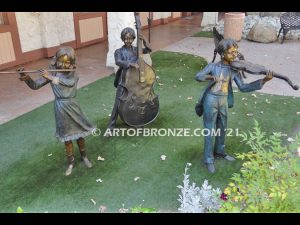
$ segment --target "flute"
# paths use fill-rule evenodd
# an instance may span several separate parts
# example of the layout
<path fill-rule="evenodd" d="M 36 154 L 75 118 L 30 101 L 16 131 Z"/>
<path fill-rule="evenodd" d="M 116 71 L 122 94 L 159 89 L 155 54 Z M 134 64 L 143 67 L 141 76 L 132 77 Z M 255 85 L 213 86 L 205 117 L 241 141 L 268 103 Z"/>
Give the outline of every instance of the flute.
<path fill-rule="evenodd" d="M 41 71 L 39 70 L 26 70 L 22 71 L 0 71 L 0 74 L 8 74 L 23 73 L 37 73 Z M 76 70 L 74 69 L 48 69 L 50 70 L 46 70 L 44 71 L 53 72 L 71 72 Z"/>

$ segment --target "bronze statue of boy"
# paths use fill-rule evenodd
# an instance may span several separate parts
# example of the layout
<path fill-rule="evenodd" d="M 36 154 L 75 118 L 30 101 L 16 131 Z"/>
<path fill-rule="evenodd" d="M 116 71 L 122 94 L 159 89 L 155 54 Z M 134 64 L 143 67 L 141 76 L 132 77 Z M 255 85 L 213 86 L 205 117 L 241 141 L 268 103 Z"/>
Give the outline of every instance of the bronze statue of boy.
<path fill-rule="evenodd" d="M 196 106 L 196 111 L 199 116 L 203 116 L 203 120 L 204 128 L 210 131 L 210 133 L 204 137 L 204 162 L 206 165 L 209 172 L 214 173 L 215 172 L 214 159 L 216 157 L 225 159 L 229 161 L 235 160 L 234 157 L 228 155 L 225 151 L 225 133 L 227 126 L 227 122 L 228 108 L 233 107 L 233 98 L 232 81 L 235 81 L 240 91 L 245 92 L 249 92 L 261 89 L 265 83 L 273 78 L 273 72 L 269 71 L 264 79 L 259 79 L 251 83 L 247 84 L 244 83 L 239 73 L 231 68 L 230 64 L 235 60 L 238 54 L 238 47 L 237 42 L 231 39 L 224 39 L 219 42 L 216 50 L 221 56 L 221 61 L 214 63 L 210 63 L 201 71 L 196 74 L 195 79 L 200 82 L 209 81 L 209 82 L 198 102 Z M 218 135 L 214 138 L 212 134 L 216 133 L 220 129 L 220 135 Z"/>

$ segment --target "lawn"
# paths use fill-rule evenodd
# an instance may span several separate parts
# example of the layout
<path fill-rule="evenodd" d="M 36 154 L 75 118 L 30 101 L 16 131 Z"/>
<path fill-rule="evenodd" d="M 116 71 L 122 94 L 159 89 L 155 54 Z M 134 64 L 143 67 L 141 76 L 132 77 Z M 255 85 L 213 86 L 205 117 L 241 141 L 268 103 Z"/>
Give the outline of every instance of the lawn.
<path fill-rule="evenodd" d="M 192 35 L 194 37 L 202 37 L 213 38 L 213 32 L 211 31 L 202 31 L 198 32 Z"/>
<path fill-rule="evenodd" d="M 130 208 L 138 206 L 155 208 L 161 212 L 176 212 L 179 205 L 178 199 L 179 190 L 176 186 L 182 183 L 184 170 L 187 162 L 193 163 L 190 170 L 190 179 L 200 186 L 206 178 L 214 187 L 225 188 L 232 174 L 239 171 L 242 161 L 238 160 L 231 162 L 220 160 L 216 161 L 216 174 L 209 174 L 203 164 L 203 137 L 116 137 L 106 138 L 102 136 L 97 137 L 91 136 L 86 139 L 87 152 L 93 164 L 92 169 L 87 169 L 80 162 L 77 146 L 75 150 L 76 164 L 72 175 L 68 177 L 64 176 L 66 160 L 63 144 L 56 141 L 54 135 L 55 129 L 53 101 L 36 109 L 0 126 L 0 169 L 1 173 L 0 194 L 0 212 L 16 212 L 19 205 L 25 212 L 98 212 L 99 206 L 105 206 L 108 212 L 118 212 L 121 207 Z M 205 66 L 206 62 L 203 58 L 192 55 L 159 51 L 152 54 L 153 65 L 159 78 L 155 88 L 160 100 L 160 113 L 156 120 L 147 127 L 152 128 L 202 128 L 202 118 L 197 117 L 194 111 L 194 107 L 200 92 L 206 84 L 194 81 L 195 73 Z M 242 132 L 252 129 L 254 118 L 259 122 L 263 130 L 268 133 L 280 131 L 290 136 L 294 135 L 299 123 L 299 115 L 295 114 L 299 110 L 300 98 L 276 96 L 255 92 L 256 97 L 248 93 L 235 92 L 235 107 L 229 110 L 228 127 Z M 84 112 L 93 123 L 102 131 L 106 128 L 114 101 L 115 91 L 113 84 L 114 76 L 109 76 L 80 89 L 78 93 L 78 99 Z M 249 150 L 245 144 L 240 142 L 240 137 L 233 136 L 226 139 L 226 147 L 229 154 L 237 152 L 245 152 Z M 127 128 L 119 119 L 117 126 Z M 98 156 L 104 157 L 105 161 L 97 161 Z M 166 160 L 161 160 L 161 155 L 166 155 Z M 100 178 L 102 182 L 95 182 Z M 136 176 L 140 178 L 135 181 Z"/>

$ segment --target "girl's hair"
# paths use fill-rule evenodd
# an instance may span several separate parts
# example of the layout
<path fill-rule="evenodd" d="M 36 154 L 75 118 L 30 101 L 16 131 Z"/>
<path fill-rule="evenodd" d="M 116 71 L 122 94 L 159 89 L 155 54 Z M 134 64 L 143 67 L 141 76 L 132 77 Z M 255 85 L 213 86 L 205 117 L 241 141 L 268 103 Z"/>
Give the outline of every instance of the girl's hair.
<path fill-rule="evenodd" d="M 220 41 L 217 47 L 217 51 L 219 55 L 220 54 L 222 56 L 226 50 L 227 50 L 232 47 L 234 47 L 238 48 L 238 45 L 236 41 L 232 39 L 224 39 Z"/>
<path fill-rule="evenodd" d="M 131 27 L 127 27 L 123 29 L 121 33 L 121 40 L 124 41 L 125 39 L 125 35 L 128 33 L 132 35 L 133 39 L 137 38 L 136 37 L 135 32 Z"/>
<path fill-rule="evenodd" d="M 58 50 L 53 58 L 51 65 L 55 66 L 58 59 L 60 57 L 64 55 L 67 55 L 71 60 L 71 62 L 72 68 L 76 68 L 76 57 L 74 49 L 72 47 L 66 46 L 67 47 L 62 47 Z"/>

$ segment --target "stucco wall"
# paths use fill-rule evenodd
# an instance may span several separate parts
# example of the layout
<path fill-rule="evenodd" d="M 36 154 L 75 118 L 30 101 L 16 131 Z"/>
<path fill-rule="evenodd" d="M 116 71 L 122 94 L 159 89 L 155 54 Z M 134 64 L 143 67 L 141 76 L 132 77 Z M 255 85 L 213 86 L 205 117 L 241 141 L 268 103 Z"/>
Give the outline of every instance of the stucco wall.
<path fill-rule="evenodd" d="M 208 25 L 214 25 L 218 23 L 218 12 L 205 12 L 204 11 L 202 20 L 201 25 L 201 27 Z"/>
<path fill-rule="evenodd" d="M 153 12 L 153 18 L 154 20 L 162 18 L 162 12 Z"/>
<path fill-rule="evenodd" d="M 69 42 L 75 40 L 75 29 L 74 25 L 73 12 L 57 12 L 57 21 L 58 27 L 57 25 L 57 30 L 59 34 L 59 39 L 60 43 Z"/>
<path fill-rule="evenodd" d="M 167 18 L 171 16 L 172 15 L 171 12 L 153 12 L 153 18 L 154 20 L 163 18 Z"/>
<path fill-rule="evenodd" d="M 72 12 L 36 12 L 38 13 L 30 12 L 17 12 L 16 16 L 20 39 L 21 44 L 22 52 L 26 52 L 42 48 L 47 48 L 51 47 L 58 46 L 63 43 L 75 40 L 75 36 L 73 14 Z"/>
<path fill-rule="evenodd" d="M 121 32 L 125 27 L 129 27 L 133 28 L 136 32 L 135 26 L 135 22 L 134 13 L 132 12 L 107 12 L 108 37 L 109 51 L 107 54 L 107 57 L 106 66 L 110 67 L 114 67 L 115 71 L 117 70 L 118 66 L 116 66 L 114 58 L 114 54 L 115 50 L 123 46 L 124 44 L 120 37 L 121 33 Z M 136 41 L 132 44 L 136 45 Z"/>
<path fill-rule="evenodd" d="M 43 47 L 42 40 L 40 24 L 39 19 L 39 14 L 27 12 L 15 12 L 17 23 L 20 40 L 21 44 L 22 52 L 27 52 L 33 50 L 38 49 Z"/>

